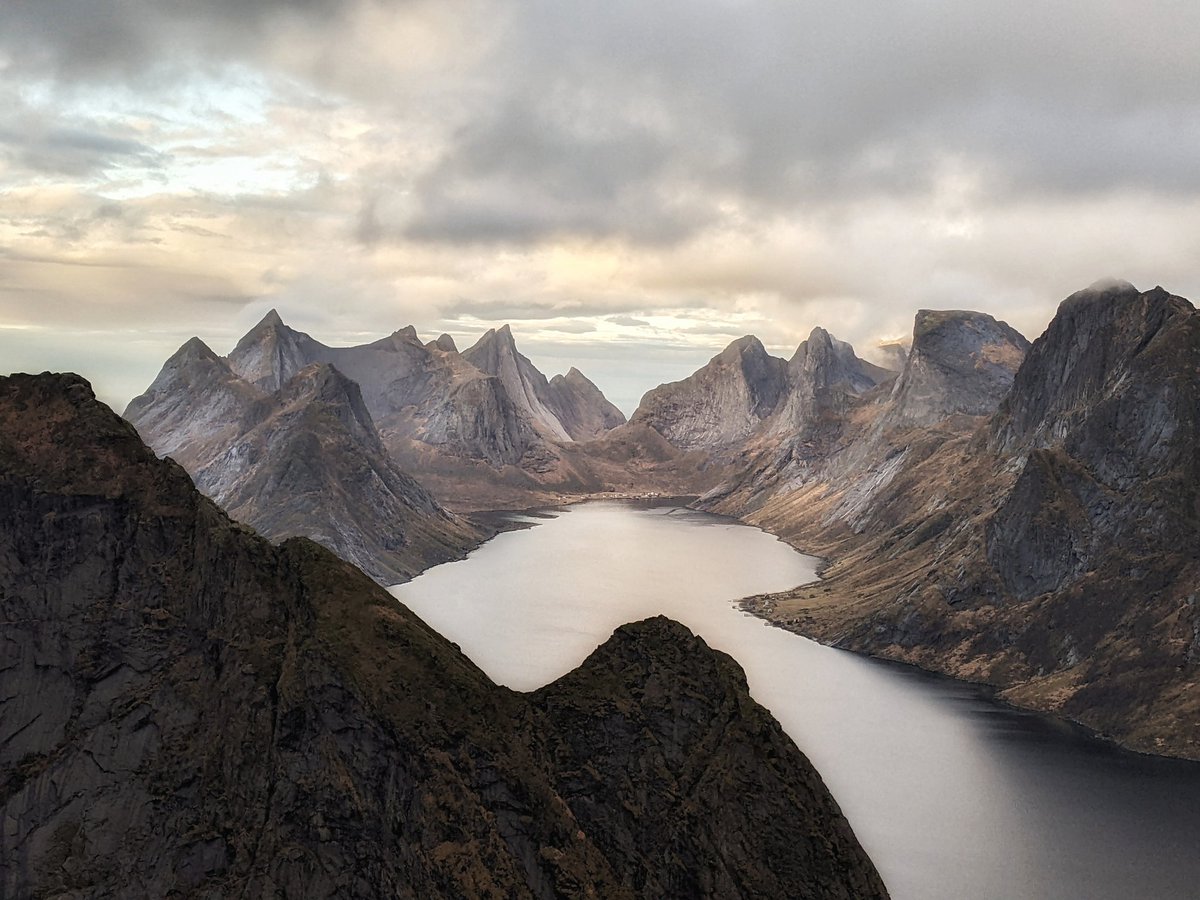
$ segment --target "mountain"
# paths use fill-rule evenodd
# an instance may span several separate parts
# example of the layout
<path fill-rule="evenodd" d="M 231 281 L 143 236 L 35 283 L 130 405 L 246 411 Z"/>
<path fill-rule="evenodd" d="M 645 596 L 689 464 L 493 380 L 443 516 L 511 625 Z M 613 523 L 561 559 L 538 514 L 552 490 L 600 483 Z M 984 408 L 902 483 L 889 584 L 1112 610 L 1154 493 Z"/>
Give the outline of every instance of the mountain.
<path fill-rule="evenodd" d="M 529 417 L 541 434 L 553 441 L 569 441 L 593 439 L 625 422 L 625 417 L 617 408 L 606 400 L 597 387 L 573 367 L 567 376 L 556 376 L 551 382 L 517 349 L 510 327 L 504 324 L 500 329 L 487 331 L 477 343 L 463 352 L 462 357 L 481 371 L 500 379 L 508 395 Z"/>
<path fill-rule="evenodd" d="M 643 397 L 630 422 L 650 426 L 679 449 L 724 449 L 745 439 L 773 413 L 787 389 L 787 363 L 768 354 L 759 339 L 749 334 L 733 342 L 707 364 L 687 379 L 658 386 Z"/>
<path fill-rule="evenodd" d="M 711 498 L 713 508 L 745 515 L 832 561 L 820 584 L 752 604 L 775 620 L 831 643 L 995 685 L 1009 701 L 1073 718 L 1140 750 L 1200 758 L 1200 621 L 1195 587 L 1200 581 L 1200 315 L 1190 303 L 1159 288 L 1145 292 L 1123 283 L 1095 286 L 1066 298 L 1046 332 L 1033 343 L 994 412 L 965 420 L 960 413 L 987 409 L 943 384 L 941 396 L 920 388 L 915 403 L 902 395 L 908 368 L 863 432 L 875 455 L 856 458 L 853 443 L 808 481 L 753 499 L 743 486 L 728 486 Z M 1002 385 L 1007 376 L 976 366 L 937 366 L 963 384 Z M 981 341 L 973 352 L 1008 369 L 1019 341 Z M 930 410 L 953 413 L 939 425 L 913 428 Z M 880 422 L 895 424 L 881 442 L 872 429 Z M 916 340 L 911 360 L 923 355 Z"/>
<path fill-rule="evenodd" d="M 197 339 L 192 339 L 171 358 L 148 392 L 132 401 L 125 413 L 147 443 L 163 456 L 171 456 L 192 474 L 200 488 L 234 517 L 272 539 L 307 536 L 357 565 L 385 584 L 404 581 L 431 565 L 459 557 L 487 535 L 478 528 L 444 511 L 425 489 L 393 463 L 383 445 L 357 385 L 328 364 L 308 364 L 271 394 L 244 381 Z M 259 378 L 259 385 L 271 385 L 271 379 Z"/>
<path fill-rule="evenodd" d="M 356 383 L 390 453 L 400 462 L 414 462 L 414 444 L 428 445 L 447 455 L 479 460 L 493 466 L 517 465 L 541 440 L 535 428 L 507 394 L 502 383 L 475 368 L 458 354 L 449 336 L 423 345 L 411 325 L 373 343 L 351 347 L 329 347 L 289 327 L 274 310 L 240 340 L 228 359 L 231 370 L 253 384 L 275 391 L 303 368 L 314 363 L 330 363 Z"/>
<path fill-rule="evenodd" d="M 171 456 L 191 470 L 225 446 L 241 428 L 241 421 L 248 409 L 265 396 L 264 392 L 235 374 L 225 362 L 197 337 L 193 337 L 169 358 L 146 392 L 132 400 L 125 411 L 125 417 L 139 426 L 143 433 L 162 455 Z"/>
<path fill-rule="evenodd" d="M 576 368 L 572 366 L 565 375 L 558 374 L 549 379 L 547 405 L 554 412 L 565 431 L 574 441 L 587 441 L 597 439 L 626 423 L 626 417 L 616 406 L 607 400 L 597 386 Z"/>
<path fill-rule="evenodd" d="M 893 373 L 858 358 L 850 344 L 838 340 L 821 328 L 815 328 L 788 362 L 770 355 L 756 337 L 748 335 L 733 342 L 701 369 L 682 381 L 659 386 L 645 395 L 631 421 L 651 427 L 676 446 L 686 450 L 761 452 L 763 444 L 777 450 L 781 442 L 790 446 L 800 441 L 832 437 L 839 419 L 853 399 L 893 377 Z"/>
<path fill-rule="evenodd" d="M 0 377 L 0 593 L 5 605 L 4 664 L 0 669 L 0 893 L 5 896 L 672 897 L 885 897 L 884 887 L 815 771 L 770 715 L 750 699 L 740 667 L 675 623 L 659 618 L 621 628 L 575 672 L 529 696 L 496 686 L 453 646 L 351 566 L 304 538 L 274 546 L 224 516 L 171 460 L 160 460 L 75 375 Z M 300 370 L 308 392 L 344 391 L 330 372 Z"/>
<path fill-rule="evenodd" d="M 945 443 L 969 436 L 985 414 L 996 411 L 1028 347 L 1028 341 L 1005 323 L 978 312 L 921 310 L 915 315 L 912 345 L 901 372 L 896 376 L 857 358 L 847 344 L 836 355 L 823 348 L 838 344 L 820 329 L 799 349 L 790 366 L 792 386 L 788 403 L 767 429 L 767 438 L 753 446 L 739 469 L 700 501 L 712 511 L 748 518 L 765 527 L 779 529 L 808 541 L 825 541 L 844 530 L 858 535 L 882 524 L 872 517 L 882 509 L 873 498 L 889 486 L 908 461 L 925 458 Z M 813 372 L 807 378 L 798 369 Z"/>
<path fill-rule="evenodd" d="M 931 425 L 951 415 L 981 415 L 993 413 L 1011 385 L 1014 375 L 1030 346 L 1028 340 L 1005 323 L 979 312 L 919 310 L 916 315 L 911 348 L 902 371 L 895 384 L 884 427 L 904 425 Z"/>
<path fill-rule="evenodd" d="M 800 344 L 786 366 L 786 386 L 782 400 L 774 411 L 767 425 L 768 432 L 794 438 L 806 439 L 815 437 L 830 424 L 838 421 L 857 398 L 873 389 L 878 385 L 895 377 L 895 373 L 858 358 L 850 344 L 836 339 L 823 328 L 813 328 L 808 338 Z"/>

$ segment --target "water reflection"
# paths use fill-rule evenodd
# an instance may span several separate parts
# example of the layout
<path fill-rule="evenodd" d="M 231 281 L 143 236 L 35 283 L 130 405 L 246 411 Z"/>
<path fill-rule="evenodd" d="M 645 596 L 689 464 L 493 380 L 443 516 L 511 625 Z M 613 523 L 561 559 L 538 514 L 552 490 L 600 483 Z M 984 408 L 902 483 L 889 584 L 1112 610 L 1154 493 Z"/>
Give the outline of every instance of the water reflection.
<path fill-rule="evenodd" d="M 743 615 L 730 601 L 749 594 L 780 590 L 813 579 L 817 562 L 758 530 L 685 509 L 596 502 L 568 509 L 526 531 L 502 534 L 463 561 L 438 567 L 393 591 L 498 681 L 523 690 L 537 687 L 570 670 L 622 623 L 662 612 L 681 621 L 744 665 L 753 696 L 769 708 L 817 766 L 898 900 L 997 898 L 1088 900 L 1197 897 L 1200 873 L 1200 766 L 1123 754 L 1067 725 L 995 704 L 977 689 L 912 669 L 826 648 Z"/>

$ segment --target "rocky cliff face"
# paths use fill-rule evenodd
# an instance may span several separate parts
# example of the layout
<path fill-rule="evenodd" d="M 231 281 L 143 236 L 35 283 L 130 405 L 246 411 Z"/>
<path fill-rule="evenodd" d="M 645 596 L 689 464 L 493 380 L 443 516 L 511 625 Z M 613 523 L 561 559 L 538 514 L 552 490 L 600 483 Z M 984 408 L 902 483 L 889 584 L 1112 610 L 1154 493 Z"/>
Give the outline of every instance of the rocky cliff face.
<path fill-rule="evenodd" d="M 464 351 L 463 358 L 480 370 L 499 379 L 515 406 L 528 416 L 536 429 L 549 440 L 568 441 L 572 439 L 554 411 L 549 407 L 550 389 L 546 377 L 524 356 L 518 352 L 509 325 L 500 328 L 487 331 L 476 344 Z"/>
<path fill-rule="evenodd" d="M 1110 285 L 1077 293 L 1065 301 L 1047 331 L 1031 346 L 998 410 L 964 431 L 960 417 L 929 430 L 900 426 L 862 470 L 833 463 L 808 484 L 777 490 L 750 517 L 835 560 L 821 586 L 764 602 L 770 614 L 800 630 L 835 643 L 997 685 L 1009 700 L 1076 718 L 1138 749 L 1200 758 L 1200 660 L 1195 586 L 1200 582 L 1200 455 L 1200 314 L 1186 301 L 1159 289 L 1142 293 L 1129 285 Z M 736 505 L 746 498 L 735 490 L 725 496 Z"/>
<path fill-rule="evenodd" d="M 622 628 L 580 670 L 528 698 L 494 685 L 451 645 L 350 566 L 302 538 L 275 547 L 233 522 L 194 490 L 182 468 L 155 455 L 73 375 L 0 378 L 0 589 L 5 613 L 0 689 L 0 893 L 6 896 L 563 897 L 883 897 L 884 888 L 815 772 L 769 716 L 749 699 L 739 667 L 674 624 L 659 620 Z"/>
<path fill-rule="evenodd" d="M 756 337 L 748 335 L 732 343 L 700 370 L 682 381 L 661 385 L 644 395 L 630 422 L 654 428 L 674 445 L 685 450 L 725 448 L 747 439 L 775 410 L 787 388 L 787 363 L 770 355 Z"/>
<path fill-rule="evenodd" d="M 785 395 L 767 426 L 768 433 L 784 437 L 790 441 L 818 439 L 832 427 L 838 428 L 857 399 L 883 382 L 896 377 L 894 373 L 860 359 L 850 344 L 833 338 L 824 328 L 813 328 L 808 339 L 800 344 L 788 364 Z"/>
<path fill-rule="evenodd" d="M 971 416 L 992 414 L 1006 394 L 1029 347 L 1029 341 L 1005 323 L 978 312 L 919 310 L 915 319 L 912 344 L 903 370 L 896 381 L 885 420 L 885 428 L 906 425 L 930 425 L 956 414 Z"/>
<path fill-rule="evenodd" d="M 279 389 L 267 394 L 236 377 L 223 362 L 193 338 L 174 356 L 147 394 L 134 400 L 124 414 L 158 453 L 171 456 L 190 472 L 201 489 L 233 516 L 274 540 L 304 535 L 359 566 L 385 585 L 403 581 L 433 564 L 460 557 L 487 535 L 441 508 L 427 491 L 393 463 L 382 443 L 357 385 L 328 364 L 312 364 L 299 371 Z"/>
<path fill-rule="evenodd" d="M 296 331 L 285 325 L 276 310 L 272 309 L 257 325 L 241 339 L 228 359 L 229 366 L 236 374 L 254 386 L 268 393 L 278 390 L 303 368 L 321 359 L 328 349 L 306 334 Z"/>
<path fill-rule="evenodd" d="M 572 366 L 565 375 L 559 374 L 548 380 L 549 394 L 546 405 L 553 411 L 569 436 L 576 441 L 587 441 L 600 438 L 610 431 L 626 423 L 626 417 L 617 407 L 606 399 L 600 389 L 576 368 Z"/>
<path fill-rule="evenodd" d="M 841 420 L 853 400 L 895 374 L 858 358 L 850 344 L 837 340 L 822 328 L 816 328 L 788 362 L 769 355 L 755 336 L 742 337 L 686 380 L 658 387 L 645 395 L 631 421 L 652 427 L 678 448 L 763 454 L 765 448 L 774 457 L 794 451 L 801 444 L 832 440 L 840 431 Z M 808 447 L 800 452 L 812 455 L 817 452 Z"/>
<path fill-rule="evenodd" d="M 263 391 L 241 378 L 218 356 L 198 338 L 191 338 L 169 359 L 147 391 L 131 401 L 125 412 L 126 418 L 138 424 L 143 433 L 162 455 L 170 455 L 186 467 L 192 467 L 216 453 L 241 429 L 243 419 L 249 410 L 266 395 Z"/>

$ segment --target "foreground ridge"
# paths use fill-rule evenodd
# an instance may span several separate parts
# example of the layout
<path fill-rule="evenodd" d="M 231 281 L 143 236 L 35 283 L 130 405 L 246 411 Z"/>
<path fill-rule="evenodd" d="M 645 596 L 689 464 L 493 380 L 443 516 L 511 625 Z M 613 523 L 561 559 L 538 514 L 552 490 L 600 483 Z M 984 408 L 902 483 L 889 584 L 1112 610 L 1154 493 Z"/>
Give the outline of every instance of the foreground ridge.
<path fill-rule="evenodd" d="M 455 648 L 355 569 L 305 538 L 272 547 L 200 495 L 179 465 L 159 458 L 74 375 L 0 377 L 0 547 L 5 665 L 0 671 L 0 894 L 81 896 L 494 897 L 885 897 L 881 882 L 816 773 L 771 717 L 748 697 L 740 667 L 676 624 L 660 618 L 622 627 L 579 669 L 529 697 L 496 686 Z"/>

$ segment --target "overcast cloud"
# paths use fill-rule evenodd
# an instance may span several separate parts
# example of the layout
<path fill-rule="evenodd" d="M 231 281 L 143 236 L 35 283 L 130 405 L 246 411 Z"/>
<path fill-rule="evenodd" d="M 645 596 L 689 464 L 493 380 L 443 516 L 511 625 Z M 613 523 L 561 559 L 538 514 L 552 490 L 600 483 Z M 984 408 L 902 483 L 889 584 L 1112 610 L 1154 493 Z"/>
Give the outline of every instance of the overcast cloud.
<path fill-rule="evenodd" d="M 1064 295 L 1106 275 L 1200 297 L 1200 6 L 1182 3 L 1095 2 L 982 4 L 945 1 L 831 4 L 730 0 L 559 2 L 549 0 L 9 0 L 0 6 L 0 369 L 78 368 L 118 407 L 149 382 L 172 347 L 198 333 L 222 353 L 271 305 L 290 322 L 331 343 L 373 338 L 412 322 L 427 337 L 448 330 L 461 342 L 508 320 L 525 350 L 552 373 L 576 363 L 628 411 L 647 387 L 684 373 L 747 331 L 785 355 L 818 323 L 864 351 L 906 333 L 917 307 L 981 308 L 1036 337 Z"/>

